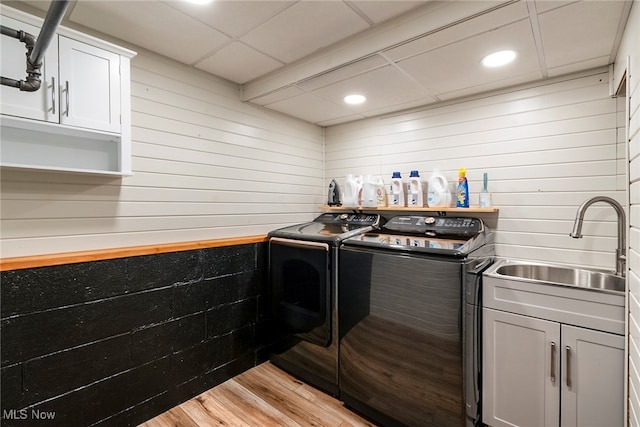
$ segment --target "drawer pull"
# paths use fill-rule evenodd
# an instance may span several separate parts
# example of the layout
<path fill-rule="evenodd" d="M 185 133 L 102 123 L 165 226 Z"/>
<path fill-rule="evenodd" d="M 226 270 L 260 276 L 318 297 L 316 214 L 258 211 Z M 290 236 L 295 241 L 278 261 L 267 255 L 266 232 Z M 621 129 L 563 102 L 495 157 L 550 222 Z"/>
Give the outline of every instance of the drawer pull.
<path fill-rule="evenodd" d="M 52 114 L 55 115 L 56 113 L 56 88 L 55 77 L 52 77 L 52 89 L 51 93 L 52 109 Z"/>
<path fill-rule="evenodd" d="M 555 342 L 551 342 L 551 352 L 550 377 L 552 384 L 555 384 L 556 378 L 556 346 Z"/>
<path fill-rule="evenodd" d="M 66 109 L 65 114 L 68 118 L 69 117 L 70 105 L 69 106 L 70 101 L 69 88 L 69 81 L 65 81 L 65 88 L 66 96 L 65 94 L 66 102 Z"/>
<path fill-rule="evenodd" d="M 570 346 L 566 346 L 566 385 L 568 389 L 572 389 L 572 383 L 571 364 L 571 358 L 572 354 Z"/>

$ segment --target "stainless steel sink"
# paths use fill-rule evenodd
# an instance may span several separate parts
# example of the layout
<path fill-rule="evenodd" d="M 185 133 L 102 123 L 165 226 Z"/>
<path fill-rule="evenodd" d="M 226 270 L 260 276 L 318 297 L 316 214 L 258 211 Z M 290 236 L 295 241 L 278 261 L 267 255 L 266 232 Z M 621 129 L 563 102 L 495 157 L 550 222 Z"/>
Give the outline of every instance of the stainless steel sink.
<path fill-rule="evenodd" d="M 610 273 L 592 270 L 546 264 L 540 264 L 521 262 L 517 262 L 512 264 L 505 264 L 500 266 L 493 271 L 496 274 L 512 278 L 538 281 L 543 282 L 591 289 L 614 293 L 624 293 L 625 289 L 625 279 Z"/>

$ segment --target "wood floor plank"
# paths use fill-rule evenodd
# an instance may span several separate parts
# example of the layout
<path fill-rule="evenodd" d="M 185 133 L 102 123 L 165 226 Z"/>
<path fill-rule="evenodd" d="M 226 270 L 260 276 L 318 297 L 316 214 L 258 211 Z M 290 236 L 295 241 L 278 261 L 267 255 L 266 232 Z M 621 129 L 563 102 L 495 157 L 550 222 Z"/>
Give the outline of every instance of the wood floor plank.
<path fill-rule="evenodd" d="M 289 390 L 271 386 L 270 384 L 264 381 L 259 377 L 239 376 L 236 381 L 254 390 L 270 405 L 276 407 L 285 415 L 301 425 L 315 426 L 319 427 L 326 426 L 335 426 L 340 424 L 341 420 L 331 413 L 307 400 L 299 398 Z"/>
<path fill-rule="evenodd" d="M 215 399 L 242 418 L 248 425 L 255 426 L 271 426 L 298 427 L 300 425 L 284 414 L 278 409 L 269 404 L 236 381 L 230 381 L 213 390 L 208 392 L 207 397 L 211 399 Z"/>
<path fill-rule="evenodd" d="M 194 421 L 196 426 L 222 426 L 245 427 L 247 424 L 235 413 L 227 408 L 223 403 L 216 399 L 210 399 L 206 392 L 184 403 L 178 407 L 183 409 Z"/>
<path fill-rule="evenodd" d="M 160 416 L 154 418 L 140 425 L 139 427 L 174 427 L 178 426 L 183 427 L 199 427 L 206 424 L 199 424 L 190 418 L 190 417 L 180 405 L 166 412 Z"/>
<path fill-rule="evenodd" d="M 294 403 L 284 406 L 294 412 L 289 415 L 302 425 L 335 426 L 371 427 L 375 426 L 344 407 L 341 402 L 326 393 L 322 392 L 275 367 L 271 364 L 263 364 L 261 368 L 248 371 L 238 377 L 237 381 L 243 383 L 247 387 L 255 388 L 262 386 L 272 388 L 276 397 L 287 403 L 289 399 Z M 308 414 L 302 418 L 296 418 L 301 414 Z"/>
<path fill-rule="evenodd" d="M 247 371 L 180 405 L 140 425 L 139 427 L 208 427 L 212 426 L 239 427 L 376 427 L 372 423 L 344 407 L 340 401 L 301 381 L 267 362 Z"/>

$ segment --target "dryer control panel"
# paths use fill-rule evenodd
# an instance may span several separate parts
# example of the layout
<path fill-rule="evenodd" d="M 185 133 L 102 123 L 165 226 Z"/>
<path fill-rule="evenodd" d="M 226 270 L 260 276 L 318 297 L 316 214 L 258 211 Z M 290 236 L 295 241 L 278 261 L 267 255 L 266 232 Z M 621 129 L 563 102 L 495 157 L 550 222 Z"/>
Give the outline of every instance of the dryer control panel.
<path fill-rule="evenodd" d="M 380 221 L 380 215 L 376 214 L 340 213 L 324 213 L 316 218 L 314 221 L 325 224 L 339 224 L 365 226 L 377 226 Z"/>

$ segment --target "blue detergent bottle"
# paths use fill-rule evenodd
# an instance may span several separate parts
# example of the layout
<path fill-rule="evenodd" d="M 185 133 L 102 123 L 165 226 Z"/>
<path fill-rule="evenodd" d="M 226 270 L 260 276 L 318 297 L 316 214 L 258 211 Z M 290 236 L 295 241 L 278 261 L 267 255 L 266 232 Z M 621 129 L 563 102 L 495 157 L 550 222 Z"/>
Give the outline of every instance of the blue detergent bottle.
<path fill-rule="evenodd" d="M 466 176 L 466 168 L 459 168 L 459 175 L 458 184 L 456 192 L 456 207 L 463 208 L 469 208 L 469 195 L 468 182 Z"/>

